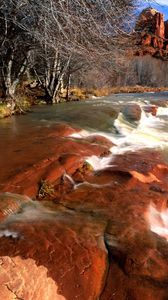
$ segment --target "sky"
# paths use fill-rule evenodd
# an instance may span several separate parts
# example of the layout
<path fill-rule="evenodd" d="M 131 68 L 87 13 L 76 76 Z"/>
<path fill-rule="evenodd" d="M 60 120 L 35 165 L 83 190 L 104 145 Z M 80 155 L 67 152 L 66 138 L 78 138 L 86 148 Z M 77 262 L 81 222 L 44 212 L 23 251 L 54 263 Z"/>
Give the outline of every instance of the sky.
<path fill-rule="evenodd" d="M 165 18 L 166 21 L 168 18 L 168 0 L 154 0 L 156 1 L 152 0 L 154 1 L 144 1 L 144 7 L 151 5 L 151 6 L 164 14 Z"/>

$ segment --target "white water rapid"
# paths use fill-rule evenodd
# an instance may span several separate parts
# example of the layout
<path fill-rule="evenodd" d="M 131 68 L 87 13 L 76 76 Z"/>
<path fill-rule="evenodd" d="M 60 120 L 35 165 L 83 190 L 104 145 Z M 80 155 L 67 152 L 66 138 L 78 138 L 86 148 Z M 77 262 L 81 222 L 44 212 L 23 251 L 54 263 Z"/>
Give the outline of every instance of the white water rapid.
<path fill-rule="evenodd" d="M 112 162 L 115 156 L 129 152 L 136 152 L 143 149 L 157 149 L 161 150 L 168 149 L 168 134 L 166 130 L 167 126 L 168 114 L 168 108 L 165 107 L 158 108 L 157 116 L 153 116 L 153 115 L 142 110 L 141 118 L 139 122 L 135 123 L 131 123 L 126 120 L 121 112 L 119 113 L 118 118 L 114 121 L 114 125 L 116 129 L 117 133 L 116 134 L 112 133 L 98 132 L 91 132 L 84 130 L 69 136 L 76 139 L 83 139 L 87 138 L 91 136 L 101 136 L 105 137 L 111 141 L 115 145 L 110 148 L 111 154 L 107 157 L 103 157 L 91 156 L 86 158 L 86 161 L 92 166 L 95 171 L 101 170 L 113 166 Z"/>

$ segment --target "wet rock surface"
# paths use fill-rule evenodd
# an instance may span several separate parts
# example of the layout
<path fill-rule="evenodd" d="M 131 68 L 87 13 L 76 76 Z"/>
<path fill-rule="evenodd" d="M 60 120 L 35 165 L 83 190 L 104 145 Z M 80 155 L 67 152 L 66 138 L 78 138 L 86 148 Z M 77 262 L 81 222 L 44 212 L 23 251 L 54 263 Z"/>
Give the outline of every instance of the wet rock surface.
<path fill-rule="evenodd" d="M 125 118 L 127 120 L 131 122 L 132 121 L 139 121 L 141 118 L 141 111 L 142 113 L 140 106 L 137 104 L 130 104 L 126 106 L 121 110 L 123 111 L 121 111 Z"/>
<path fill-rule="evenodd" d="M 8 237 L 4 234 L 1 238 L 0 249 L 1 262 L 0 269 L 0 289 L 3 299 L 15 299 L 14 296 L 18 299 L 71 299 L 97 299 L 103 288 L 107 265 L 107 253 L 102 235 L 104 226 L 101 222 L 97 223 L 89 218 L 85 218 L 80 214 L 76 214 L 65 209 L 53 211 L 43 209 L 40 213 L 32 210 L 31 205 L 27 209 L 29 213 L 29 221 L 25 220 L 25 216 L 20 214 L 19 218 L 9 219 L 6 225 L 9 231 L 17 233 L 17 237 Z"/>
<path fill-rule="evenodd" d="M 150 113 L 154 116 L 158 115 L 157 114 L 158 106 L 154 105 L 150 105 L 146 106 L 143 108 L 145 112 Z"/>
<path fill-rule="evenodd" d="M 105 157 L 109 154 L 110 148 L 114 146 L 109 139 L 97 135 L 79 139 L 69 136 L 79 131 L 64 125 L 58 125 L 45 131 L 44 152 L 40 152 L 25 167 L 10 176 L 6 176 L 1 186 L 0 206 L 0 290 L 3 300 L 17 299 L 32 300 L 30 299 L 91 300 L 131 299 L 140 300 L 165 300 L 168 292 L 167 282 L 168 274 L 168 247 L 166 236 L 162 237 L 154 232 L 153 221 L 166 228 L 164 221 L 159 213 L 167 209 L 168 193 L 168 167 L 161 155 L 157 151 L 146 150 L 121 154 L 114 157 L 109 167 L 96 171 L 85 161 L 88 156 L 96 155 L 101 158 Z M 36 150 L 40 151 L 40 144 L 36 144 Z M 34 199 L 34 201 L 22 195 L 27 195 Z M 20 155 L 20 161 L 26 157 Z"/>
<path fill-rule="evenodd" d="M 102 155 L 107 154 L 111 144 L 107 139 L 101 138 L 92 138 L 90 142 L 86 140 L 73 139 L 70 135 L 76 131 L 66 125 L 59 125 L 52 128 L 43 129 L 43 138 L 36 136 L 37 132 L 31 134 L 31 142 L 29 143 L 23 140 L 21 135 L 16 141 L 17 147 L 21 147 L 22 150 L 13 162 L 6 160 L 2 163 L 2 168 L 4 167 L 4 172 L 0 173 L 1 187 L 1 191 L 18 193 L 24 194 L 31 197 L 35 197 L 38 193 L 40 181 L 41 179 L 46 180 L 52 183 L 60 180 L 63 174 L 67 173 L 71 175 L 77 169 L 84 163 L 85 157 L 89 156 L 93 154 L 98 155 Z M 23 146 L 24 141 L 28 147 L 26 151 L 26 155 Z M 40 139 L 41 143 L 35 141 Z M 103 139 L 103 143 L 99 143 L 102 141 Z M 31 155 L 27 155 L 28 152 Z M 20 167 L 18 170 L 18 164 Z"/>

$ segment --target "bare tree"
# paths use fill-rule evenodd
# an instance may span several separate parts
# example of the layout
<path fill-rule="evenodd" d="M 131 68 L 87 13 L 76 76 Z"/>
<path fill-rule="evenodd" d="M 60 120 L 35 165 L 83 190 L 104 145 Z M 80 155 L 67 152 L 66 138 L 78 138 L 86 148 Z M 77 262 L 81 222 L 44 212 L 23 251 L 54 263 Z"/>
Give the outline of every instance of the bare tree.
<path fill-rule="evenodd" d="M 115 66 L 116 62 L 116 57 L 123 54 L 128 43 L 132 30 L 133 1 L 129 0 L 28 0 L 5 0 L 0 2 L 1 13 L 0 18 L 2 35 L 1 44 L 1 75 L 6 95 L 13 96 L 15 89 L 20 77 L 24 72 L 27 66 L 28 58 L 31 62 L 34 73 L 45 90 L 48 101 L 56 102 L 63 82 L 69 84 L 69 80 L 72 72 L 83 65 L 104 64 L 105 60 Z"/>
<path fill-rule="evenodd" d="M 19 22 L 22 23 L 24 16 L 21 12 L 22 10 L 22 6 L 23 2 L 18 3 L 13 1 L 7 1 L 0 2 L 0 49 L 1 53 L 0 60 L 0 75 L 1 87 L 3 90 L 4 97 L 8 99 L 13 99 L 15 93 L 16 87 L 19 82 L 20 78 L 26 69 L 29 55 L 30 47 L 31 44 L 27 32 L 20 28 L 22 27 L 15 25 Z"/>
<path fill-rule="evenodd" d="M 97 0 L 98 1 L 84 0 L 68 0 L 64 1 L 60 0 L 56 1 L 52 0 L 46 0 L 39 4 L 41 15 L 39 19 L 40 28 L 43 28 L 42 34 L 37 28 L 35 35 L 41 42 L 43 49 L 51 49 L 45 53 L 52 51 L 52 64 L 50 55 L 45 55 L 45 59 L 47 70 L 49 65 L 50 72 L 46 73 L 51 75 L 52 80 L 42 81 L 48 83 L 46 86 L 50 96 L 52 95 L 52 101 L 55 101 L 55 96 L 57 96 L 63 78 L 69 78 L 74 71 L 80 65 L 100 64 L 110 60 L 114 64 L 116 61 L 116 53 L 122 55 L 130 37 L 130 34 L 132 30 L 132 24 L 130 20 L 130 15 L 132 15 L 132 2 L 123 0 L 117 1 L 105 0 L 107 1 Z M 54 89 L 51 93 L 51 88 L 53 88 L 53 79 L 56 75 Z M 78 57 L 78 61 L 74 58 Z M 46 74 L 44 78 L 48 78 Z M 69 79 L 65 82 L 69 83 Z"/>

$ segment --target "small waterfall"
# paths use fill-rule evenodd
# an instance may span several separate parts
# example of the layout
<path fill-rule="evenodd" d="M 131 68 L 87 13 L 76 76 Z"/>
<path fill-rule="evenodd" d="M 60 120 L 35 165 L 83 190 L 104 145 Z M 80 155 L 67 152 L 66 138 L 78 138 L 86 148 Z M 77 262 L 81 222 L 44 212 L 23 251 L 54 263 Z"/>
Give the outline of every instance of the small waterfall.
<path fill-rule="evenodd" d="M 69 182 L 73 185 L 71 186 L 75 186 L 75 182 L 71 176 L 66 173 L 63 175 L 63 179 L 65 179 L 65 178 L 69 180 Z"/>
<path fill-rule="evenodd" d="M 67 174 L 64 174 L 64 178 L 67 178 L 70 182 L 71 183 L 72 183 L 74 190 L 80 188 L 82 186 L 90 186 L 95 188 L 99 188 L 109 186 L 110 184 L 111 183 L 105 184 L 98 184 L 90 183 L 86 181 L 79 183 L 75 183 L 75 182 L 71 176 Z"/>
<path fill-rule="evenodd" d="M 162 237 L 164 237 L 168 242 L 168 209 L 162 210 L 163 211 L 158 211 L 155 206 L 151 204 L 148 209 L 146 217 L 147 217 L 147 221 L 150 227 L 151 231 Z"/>
<path fill-rule="evenodd" d="M 111 155 L 107 157 L 98 157 L 94 155 L 92 156 L 91 156 L 87 158 L 86 157 L 86 162 L 90 164 L 95 171 L 99 171 L 113 166 L 113 164 L 111 164 L 112 160 L 112 156 Z"/>
<path fill-rule="evenodd" d="M 112 162 L 113 162 L 115 156 L 123 154 L 127 152 L 135 152 L 141 150 L 145 148 L 151 149 L 153 148 L 164 149 L 168 147 L 168 135 L 165 129 L 167 125 L 167 121 L 160 117 L 164 116 L 168 113 L 167 108 L 159 108 L 158 110 L 157 117 L 145 112 L 142 108 L 144 106 L 144 102 L 139 104 L 142 110 L 141 119 L 137 122 L 130 122 L 126 120 L 121 112 L 119 113 L 118 118 L 114 121 L 114 125 L 116 129 L 117 133 L 116 134 L 112 133 L 96 132 L 91 132 L 84 130 L 76 134 L 70 136 L 74 138 L 81 139 L 96 135 L 102 136 L 110 140 L 114 145 L 110 148 L 111 154 L 107 157 L 98 157 L 94 155 L 86 158 L 86 161 L 92 166 L 95 171 L 102 170 L 113 166 Z"/>

